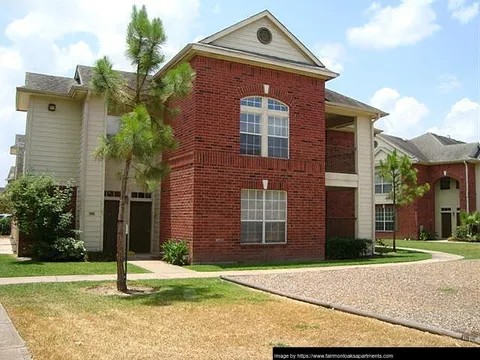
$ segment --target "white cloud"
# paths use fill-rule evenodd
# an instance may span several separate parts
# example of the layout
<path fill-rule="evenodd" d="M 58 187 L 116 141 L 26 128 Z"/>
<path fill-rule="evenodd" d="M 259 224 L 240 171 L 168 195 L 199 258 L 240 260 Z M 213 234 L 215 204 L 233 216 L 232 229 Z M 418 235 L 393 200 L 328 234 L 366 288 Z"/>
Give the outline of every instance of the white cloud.
<path fill-rule="evenodd" d="M 0 30 L 10 42 L 9 47 L 0 47 L 0 123 L 0 153 L 7 153 L 16 133 L 25 133 L 25 113 L 15 112 L 15 88 L 24 84 L 25 71 L 53 74 L 61 76 L 73 76 L 74 66 L 80 64 L 90 65 L 98 57 L 108 55 L 114 63 L 116 69 L 131 70 L 129 62 L 125 59 L 125 31 L 130 18 L 132 4 L 139 6 L 145 4 L 150 17 L 161 17 L 168 39 L 163 49 L 167 58 L 171 57 L 195 36 L 194 31 L 199 13 L 199 0 L 119 0 L 115 2 L 115 8 L 113 13 L 111 3 L 107 1 L 83 0 L 56 2 L 53 10 L 43 2 L 23 0 L 15 1 L 13 14 L 22 14 L 8 23 L 0 24 Z M 2 184 L 14 159 L 12 155 L 0 157 L 0 185 Z"/>
<path fill-rule="evenodd" d="M 456 19 L 462 24 L 466 24 L 476 16 L 478 15 L 480 8 L 480 2 L 472 2 L 467 5 L 465 0 L 449 0 L 448 4 L 448 8 L 452 14 L 452 18 Z"/>
<path fill-rule="evenodd" d="M 220 4 L 218 4 L 218 3 L 214 5 L 213 12 L 215 14 L 219 14 L 221 13 L 221 9 Z"/>
<path fill-rule="evenodd" d="M 75 68 L 77 64 L 92 65 L 96 57 L 93 53 L 89 45 L 83 41 L 79 41 L 79 42 L 75 44 L 71 44 L 64 48 L 60 48 L 55 44 L 53 44 L 53 50 L 55 55 L 56 63 L 56 68 L 59 73 L 65 73 L 69 71 L 72 72 Z"/>
<path fill-rule="evenodd" d="M 444 74 L 439 76 L 437 80 L 439 81 L 439 83 L 438 88 L 440 92 L 445 93 L 449 92 L 457 88 L 461 87 L 461 83 L 455 75 L 448 74 Z"/>
<path fill-rule="evenodd" d="M 18 70 L 22 68 L 23 62 L 23 61 L 18 51 L 12 49 L 0 48 L 0 68 L 11 69 Z"/>
<path fill-rule="evenodd" d="M 440 27 L 436 22 L 436 14 L 431 5 L 434 0 L 404 0 L 399 5 L 382 7 L 377 4 L 370 6 L 367 13 L 371 14 L 370 21 L 361 26 L 348 29 L 347 34 L 348 41 L 353 45 L 366 48 L 383 49 L 392 48 L 397 46 L 414 44 L 436 32 Z"/>
<path fill-rule="evenodd" d="M 473 101 L 468 98 L 462 98 L 453 105 L 442 124 L 439 126 L 432 127 L 427 131 L 440 134 L 447 136 L 448 135 L 455 139 L 467 142 L 473 142 L 478 141 L 479 126 L 480 118 L 480 103 Z"/>
<path fill-rule="evenodd" d="M 322 63 L 329 69 L 333 71 L 338 73 L 342 72 L 344 68 L 343 63 L 346 58 L 346 51 L 343 45 L 339 43 L 326 43 L 324 44 L 315 44 L 313 48 L 315 53 Z"/>
<path fill-rule="evenodd" d="M 371 105 L 389 113 L 389 116 L 380 119 L 376 124 L 376 126 L 390 134 L 402 137 L 409 137 L 413 132 L 417 130 L 421 120 L 429 114 L 429 110 L 426 105 L 420 102 L 413 97 L 407 96 L 401 96 L 397 90 L 385 87 L 375 92 L 375 93 L 370 100 Z"/>

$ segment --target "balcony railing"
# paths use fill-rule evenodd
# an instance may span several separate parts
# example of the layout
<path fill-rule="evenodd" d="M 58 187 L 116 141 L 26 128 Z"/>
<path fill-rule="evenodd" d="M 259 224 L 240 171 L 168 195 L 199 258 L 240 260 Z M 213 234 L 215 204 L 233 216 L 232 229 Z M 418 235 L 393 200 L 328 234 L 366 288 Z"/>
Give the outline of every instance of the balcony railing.
<path fill-rule="evenodd" d="M 334 145 L 326 145 L 326 172 L 346 173 L 353 174 L 356 172 L 355 165 L 355 147 L 350 147 Z"/>
<path fill-rule="evenodd" d="M 355 225 L 356 217 L 331 217 L 326 219 L 326 237 L 329 238 L 338 237 L 355 238 Z"/>

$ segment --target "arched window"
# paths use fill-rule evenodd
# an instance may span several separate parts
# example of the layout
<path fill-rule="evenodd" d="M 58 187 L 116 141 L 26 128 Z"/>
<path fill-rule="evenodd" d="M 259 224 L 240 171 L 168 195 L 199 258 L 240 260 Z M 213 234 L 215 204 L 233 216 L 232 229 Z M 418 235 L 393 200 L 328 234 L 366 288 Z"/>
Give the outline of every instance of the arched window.
<path fill-rule="evenodd" d="M 264 97 L 254 96 L 241 99 L 240 104 L 240 153 L 246 155 L 254 155 L 268 157 L 285 158 L 289 158 L 289 111 L 288 106 L 277 100 Z"/>

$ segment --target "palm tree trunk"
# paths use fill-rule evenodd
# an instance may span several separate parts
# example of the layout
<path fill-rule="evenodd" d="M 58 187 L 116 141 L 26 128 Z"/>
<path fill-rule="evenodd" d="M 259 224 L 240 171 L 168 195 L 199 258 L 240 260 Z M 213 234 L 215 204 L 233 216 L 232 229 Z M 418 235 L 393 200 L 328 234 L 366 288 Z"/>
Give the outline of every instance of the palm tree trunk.
<path fill-rule="evenodd" d="M 125 206 L 128 201 L 127 190 L 127 186 L 129 173 L 131 165 L 131 156 L 125 161 L 125 165 L 122 177 L 121 190 L 121 194 L 119 208 L 119 212 L 117 220 L 117 235 L 116 239 L 117 255 L 116 259 L 117 261 L 117 290 L 122 292 L 126 292 L 127 290 L 126 274 L 124 266 L 124 255 L 125 233 L 124 219 L 125 215 Z"/>

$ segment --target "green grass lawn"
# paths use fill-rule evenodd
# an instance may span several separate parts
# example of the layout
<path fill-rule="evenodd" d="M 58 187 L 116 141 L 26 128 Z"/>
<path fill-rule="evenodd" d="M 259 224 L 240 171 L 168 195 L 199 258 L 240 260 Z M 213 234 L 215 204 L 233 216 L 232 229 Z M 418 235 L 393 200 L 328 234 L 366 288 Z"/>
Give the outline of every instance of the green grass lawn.
<path fill-rule="evenodd" d="M 254 270 L 277 269 L 299 268 L 310 267 L 323 267 L 349 265 L 365 265 L 387 263 L 416 261 L 430 259 L 431 255 L 423 253 L 400 250 L 395 253 L 390 253 L 372 258 L 368 258 L 351 260 L 337 260 L 315 261 L 287 262 L 275 262 L 260 264 L 225 264 L 203 265 L 191 265 L 185 267 L 193 270 L 203 272 L 238 270 Z"/>
<path fill-rule="evenodd" d="M 38 276 L 78 275 L 116 274 L 116 262 L 50 262 L 26 261 L 22 261 L 11 255 L 0 255 L 0 277 L 15 277 Z M 148 273 L 149 271 L 139 267 L 128 264 L 128 273 Z"/>
<path fill-rule="evenodd" d="M 480 259 L 480 243 L 441 242 L 435 241 L 418 241 L 396 240 L 397 247 L 402 247 L 428 250 L 437 251 L 459 255 L 464 256 L 465 259 Z M 390 240 L 385 240 L 385 244 L 391 245 L 392 241 Z"/>
<path fill-rule="evenodd" d="M 346 346 L 465 346 L 470 344 L 458 340 L 425 333 L 417 330 L 392 325 L 376 320 L 343 313 L 284 299 L 217 279 L 191 279 L 131 281 L 128 286 L 149 286 L 155 289 L 155 293 L 130 297 L 115 295 L 107 296 L 87 290 L 99 285 L 111 288 L 116 285 L 112 282 L 50 283 L 0 286 L 0 300 L 35 359 L 109 360 L 126 359 L 190 359 L 194 360 L 213 359 L 271 359 L 272 346 L 313 346 L 317 347 Z"/>

